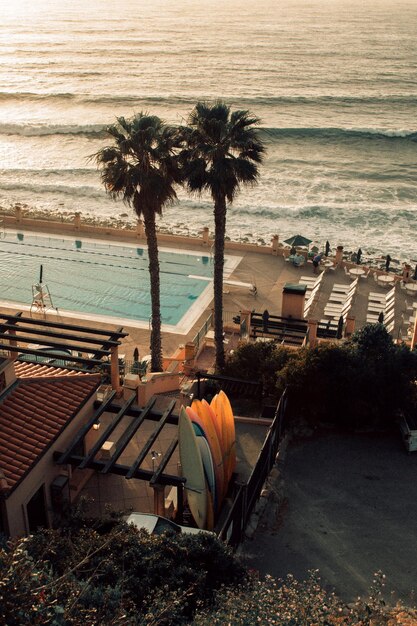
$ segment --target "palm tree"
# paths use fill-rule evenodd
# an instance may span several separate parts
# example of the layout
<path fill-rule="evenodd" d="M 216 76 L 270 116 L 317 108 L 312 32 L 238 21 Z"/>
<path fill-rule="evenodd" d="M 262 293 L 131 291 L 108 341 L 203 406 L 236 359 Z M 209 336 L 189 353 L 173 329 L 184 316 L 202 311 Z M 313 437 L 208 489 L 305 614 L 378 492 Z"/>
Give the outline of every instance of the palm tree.
<path fill-rule="evenodd" d="M 128 120 L 122 117 L 117 118 L 117 123 L 107 128 L 107 132 L 114 140 L 114 145 L 99 150 L 93 157 L 101 171 L 101 179 L 109 195 L 115 199 L 120 198 L 133 208 L 138 218 L 143 217 L 148 250 L 151 294 L 151 372 L 162 371 L 162 354 L 161 331 L 159 263 L 156 227 L 156 215 L 162 215 L 162 208 L 176 199 L 175 184 L 181 181 L 178 153 L 179 140 L 177 129 L 166 125 L 159 117 L 141 113 Z"/>
<path fill-rule="evenodd" d="M 227 202 L 232 203 L 242 184 L 251 185 L 256 184 L 259 174 L 258 164 L 262 162 L 265 149 L 255 125 L 259 123 L 259 119 L 246 111 L 238 110 L 231 112 L 229 106 L 220 101 L 212 105 L 199 102 L 190 114 L 187 127 L 180 129 L 185 145 L 181 155 L 184 168 L 184 179 L 189 192 L 200 194 L 204 191 L 210 191 L 214 204 L 215 239 L 214 244 L 214 330 L 216 352 L 216 369 L 221 372 L 224 367 L 225 361 L 223 339 L 223 279 Z"/>

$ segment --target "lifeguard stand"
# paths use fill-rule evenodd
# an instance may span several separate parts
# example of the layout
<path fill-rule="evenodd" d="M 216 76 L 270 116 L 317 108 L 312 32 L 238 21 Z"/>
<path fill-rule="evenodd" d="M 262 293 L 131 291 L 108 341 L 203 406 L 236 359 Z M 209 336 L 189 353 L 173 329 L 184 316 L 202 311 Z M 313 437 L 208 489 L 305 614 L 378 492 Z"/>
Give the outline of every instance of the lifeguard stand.
<path fill-rule="evenodd" d="M 33 312 L 42 314 L 45 316 L 48 311 L 53 309 L 54 311 L 58 312 L 58 310 L 53 304 L 52 299 L 48 285 L 42 283 L 43 267 L 41 264 L 40 269 L 40 275 L 39 282 L 32 285 L 32 301 L 30 309 L 31 316 Z"/>

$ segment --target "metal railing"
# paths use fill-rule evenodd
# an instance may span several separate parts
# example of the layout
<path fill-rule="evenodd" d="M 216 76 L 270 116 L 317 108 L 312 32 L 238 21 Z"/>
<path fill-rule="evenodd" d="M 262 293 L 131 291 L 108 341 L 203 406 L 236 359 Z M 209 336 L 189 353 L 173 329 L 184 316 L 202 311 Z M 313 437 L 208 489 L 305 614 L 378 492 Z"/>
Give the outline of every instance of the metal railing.
<path fill-rule="evenodd" d="M 212 328 L 213 318 L 213 313 L 210 313 L 209 317 L 207 319 L 204 323 L 203 325 L 192 340 L 194 344 L 196 349 L 198 349 L 201 343 L 208 331 Z"/>
<path fill-rule="evenodd" d="M 229 395 L 237 394 L 242 397 L 262 397 L 263 393 L 262 383 L 259 381 L 253 381 L 208 373 L 196 372 L 197 384 L 197 398 L 202 399 L 202 390 L 201 381 L 211 381 Z"/>
<path fill-rule="evenodd" d="M 239 311 L 227 311 L 223 310 L 223 325 L 234 324 L 234 319 L 241 314 Z"/>
<path fill-rule="evenodd" d="M 304 319 L 287 318 L 279 316 L 271 315 L 264 319 L 264 314 L 257 312 L 252 312 L 251 317 L 251 329 L 250 336 L 254 338 L 262 337 L 272 339 L 283 344 L 298 345 L 302 345 L 306 336 L 308 328 L 308 324 Z"/>
<path fill-rule="evenodd" d="M 286 389 L 281 397 L 276 410 L 274 419 L 269 429 L 255 465 L 247 483 L 239 486 L 228 514 L 224 523 L 218 534 L 219 538 L 235 549 L 241 543 L 252 512 L 256 503 L 260 496 L 264 483 L 274 464 L 285 425 L 285 421 L 287 406 L 287 394 Z"/>
<path fill-rule="evenodd" d="M 332 320 L 327 321 L 329 322 L 319 322 L 317 326 L 317 337 L 324 339 L 330 339 L 337 338 L 338 334 L 338 323 Z"/>

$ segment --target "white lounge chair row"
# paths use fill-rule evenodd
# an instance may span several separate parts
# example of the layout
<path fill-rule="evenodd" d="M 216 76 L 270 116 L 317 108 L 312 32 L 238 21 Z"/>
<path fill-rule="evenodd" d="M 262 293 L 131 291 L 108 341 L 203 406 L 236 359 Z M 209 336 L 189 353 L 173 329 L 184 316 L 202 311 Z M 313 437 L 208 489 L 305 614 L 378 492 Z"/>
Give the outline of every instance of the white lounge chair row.
<path fill-rule="evenodd" d="M 383 323 L 389 332 L 393 331 L 395 323 L 395 298 L 396 290 L 395 292 L 395 285 L 390 291 L 385 294 L 383 294 L 376 292 L 369 293 L 366 321 L 368 323 L 377 323 L 381 313 L 383 313 Z"/>
<path fill-rule="evenodd" d="M 336 284 L 334 285 L 324 310 L 324 315 L 327 317 L 336 318 L 340 318 L 341 315 L 345 321 L 350 310 L 357 286 L 358 282 L 358 277 L 350 285 Z"/>
<path fill-rule="evenodd" d="M 304 304 L 304 318 L 306 318 L 315 300 L 319 290 L 324 274 L 324 272 L 319 275 L 317 279 L 311 278 L 313 277 L 302 276 L 299 281 L 299 284 L 306 284 L 307 286 L 305 303 Z"/>

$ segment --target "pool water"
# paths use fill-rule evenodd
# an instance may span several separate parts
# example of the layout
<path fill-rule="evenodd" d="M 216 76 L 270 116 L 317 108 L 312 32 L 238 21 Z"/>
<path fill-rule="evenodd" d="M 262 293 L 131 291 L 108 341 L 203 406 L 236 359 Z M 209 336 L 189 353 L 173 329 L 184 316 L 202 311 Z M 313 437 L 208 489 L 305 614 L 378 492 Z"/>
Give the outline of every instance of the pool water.
<path fill-rule="evenodd" d="M 148 254 L 146 248 L 83 239 L 79 240 L 49 236 L 6 232 L 0 240 L 0 274 L 1 300 L 28 305 L 32 303 L 32 285 L 39 280 L 40 266 L 43 265 L 43 283 L 47 285 L 51 294 L 53 305 L 61 311 L 71 311 L 128 320 L 137 320 L 149 323 L 151 312 L 150 282 L 148 267 Z M 213 267 L 210 257 L 192 252 L 176 252 L 160 249 L 161 310 L 162 324 L 167 325 L 177 325 L 193 304 L 211 288 Z"/>

